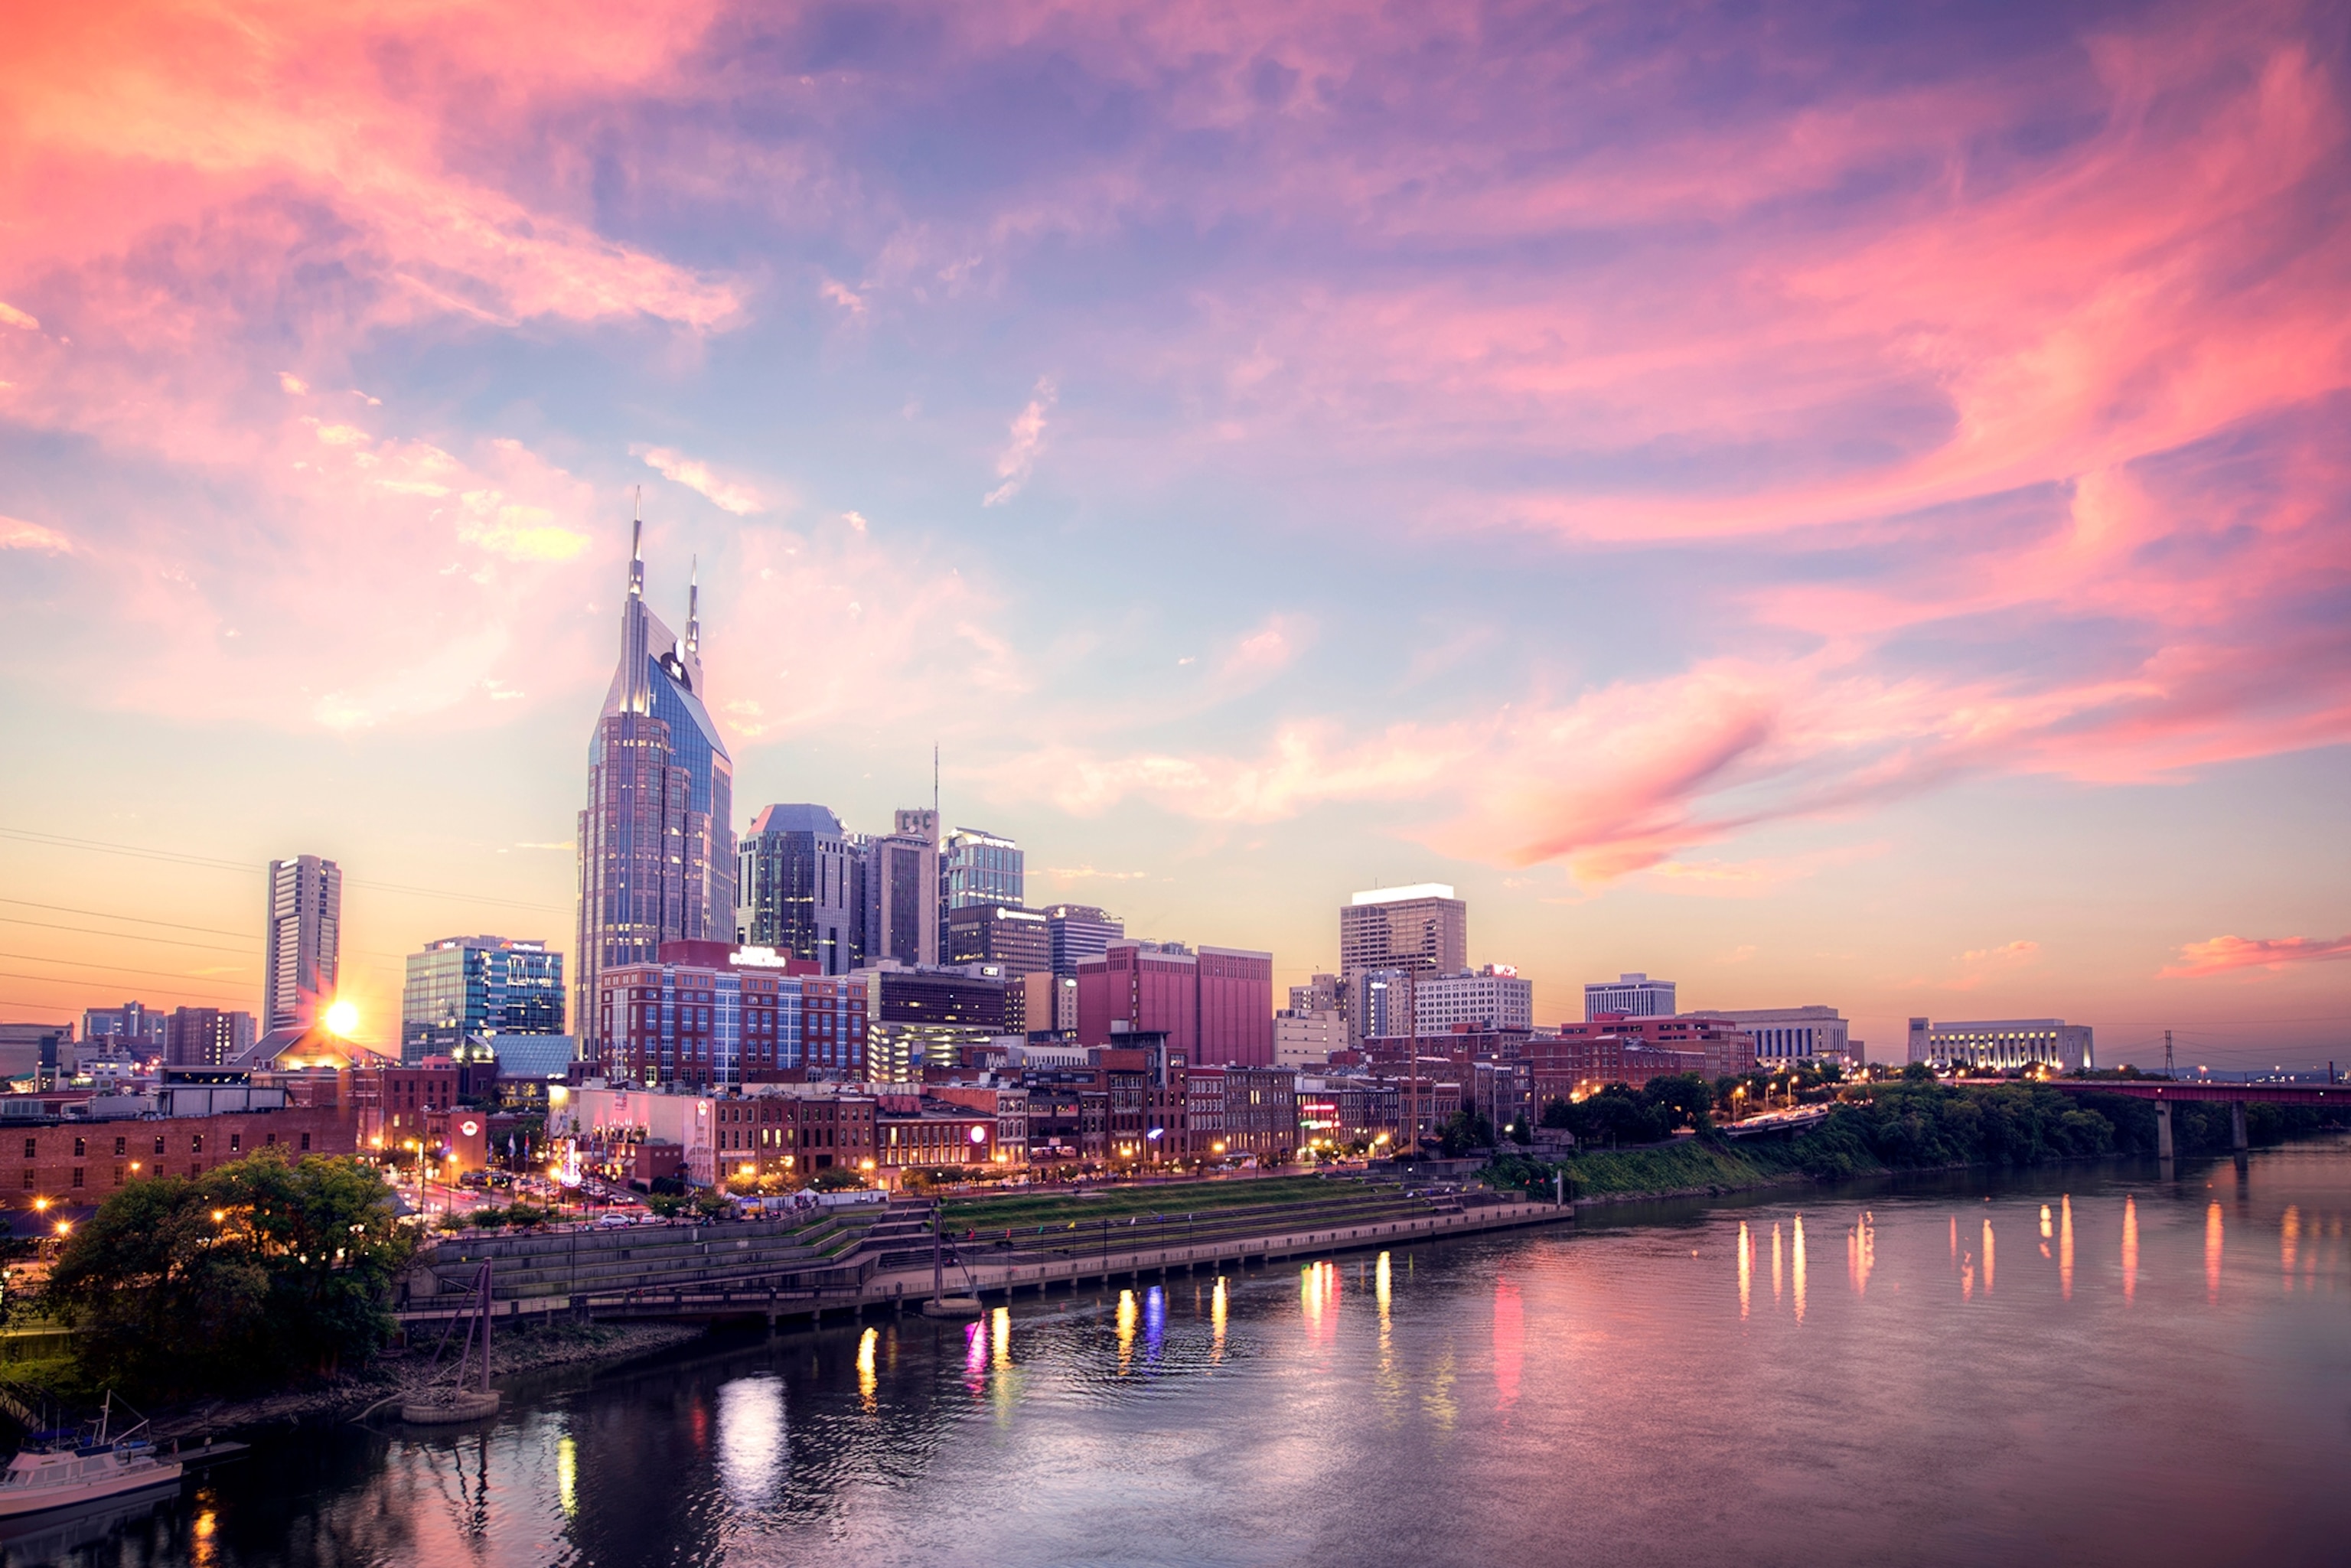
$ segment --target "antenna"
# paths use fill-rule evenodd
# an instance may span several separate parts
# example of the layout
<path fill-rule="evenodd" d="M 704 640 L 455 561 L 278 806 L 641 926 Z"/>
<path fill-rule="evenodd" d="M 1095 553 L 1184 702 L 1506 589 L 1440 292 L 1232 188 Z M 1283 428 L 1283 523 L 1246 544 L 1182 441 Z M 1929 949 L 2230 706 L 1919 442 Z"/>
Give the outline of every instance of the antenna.
<path fill-rule="evenodd" d="M 2171 1030 L 2165 1030 L 2164 1034 L 2164 1047 L 2165 1051 L 2164 1068 L 2166 1075 L 2170 1077 L 2174 1069 L 2173 1046 L 2173 1035 Z"/>
<path fill-rule="evenodd" d="M 934 752 L 934 823 L 935 832 L 940 831 L 941 825 L 939 815 L 940 802 L 940 789 L 939 785 L 940 772 L 940 753 L 938 746 L 935 742 Z"/>
<path fill-rule="evenodd" d="M 629 591 L 631 597 L 643 598 L 643 567 L 642 549 L 642 486 L 635 486 L 635 498 L 632 541 L 632 559 Z"/>
<path fill-rule="evenodd" d="M 689 606 L 685 643 L 686 652 L 691 654 L 698 652 L 698 556 L 690 557 Z"/>

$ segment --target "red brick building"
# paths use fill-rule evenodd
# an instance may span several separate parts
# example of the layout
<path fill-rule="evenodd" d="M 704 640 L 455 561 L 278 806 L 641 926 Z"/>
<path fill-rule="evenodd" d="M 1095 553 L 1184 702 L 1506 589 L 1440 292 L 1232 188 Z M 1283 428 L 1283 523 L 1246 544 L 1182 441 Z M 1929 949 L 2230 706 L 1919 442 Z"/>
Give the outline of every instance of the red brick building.
<path fill-rule="evenodd" d="M 64 1203 L 98 1202 L 132 1181 L 160 1174 L 190 1178 L 266 1148 L 281 1148 L 289 1155 L 347 1155 L 357 1152 L 354 1120 L 350 1106 L 295 1107 L 203 1116 L 0 1124 L 0 1197 L 10 1207 L 31 1207 L 37 1197 Z"/>
<path fill-rule="evenodd" d="M 1196 953 L 1174 944 L 1113 942 L 1102 958 L 1084 960 L 1078 965 L 1077 1025 L 1079 1040 L 1088 1045 L 1117 1045 L 1122 1035 L 1161 1036 L 1170 1054 L 1190 1064 L 1271 1066 L 1274 1060 L 1270 953 L 1203 946 Z"/>

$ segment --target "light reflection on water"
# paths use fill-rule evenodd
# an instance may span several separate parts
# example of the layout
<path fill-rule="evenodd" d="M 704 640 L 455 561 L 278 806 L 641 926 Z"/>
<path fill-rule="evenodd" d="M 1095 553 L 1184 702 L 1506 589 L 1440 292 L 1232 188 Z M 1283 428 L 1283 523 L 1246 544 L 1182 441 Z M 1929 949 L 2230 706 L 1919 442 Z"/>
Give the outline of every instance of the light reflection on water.
<path fill-rule="evenodd" d="M 2332 1146 L 2259 1155 L 2241 1181 L 2229 1165 L 2117 1176 L 2087 1166 L 1991 1187 L 1948 1181 L 1706 1208 L 1672 1205 L 1453 1244 L 1218 1275 L 1175 1276 L 994 1309 L 977 1323 L 908 1319 L 796 1333 L 549 1386 L 478 1433 L 371 1435 L 348 1427 L 262 1441 L 253 1460 L 208 1478 L 200 1533 L 194 1499 L 114 1528 L 79 1563 L 574 1563 L 1395 1562 L 1556 1562 L 1567 1521 L 1581 1554 L 1641 1563 L 1698 1560 L 1970 1562 L 2063 1550 L 2069 1561 L 2150 1563 L 2334 1556 L 2351 1305 L 2351 1150 Z M 1807 1279 L 1807 1233 L 1844 1229 L 1846 1286 Z M 1755 1279 L 1768 1226 L 1773 1290 Z"/>

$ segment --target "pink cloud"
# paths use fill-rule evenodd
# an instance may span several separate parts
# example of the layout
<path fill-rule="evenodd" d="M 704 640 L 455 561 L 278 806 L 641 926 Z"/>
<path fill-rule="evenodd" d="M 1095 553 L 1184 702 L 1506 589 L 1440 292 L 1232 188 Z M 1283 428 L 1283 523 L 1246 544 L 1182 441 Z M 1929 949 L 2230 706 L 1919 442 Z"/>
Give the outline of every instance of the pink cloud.
<path fill-rule="evenodd" d="M 2274 972 L 2304 963 L 2351 958 L 2351 935 L 2332 939 L 2314 937 L 2250 938 L 2223 936 L 2181 946 L 2177 960 L 2158 972 L 2158 978 L 2187 978 L 2205 977 L 2243 969 L 2258 969 Z"/>

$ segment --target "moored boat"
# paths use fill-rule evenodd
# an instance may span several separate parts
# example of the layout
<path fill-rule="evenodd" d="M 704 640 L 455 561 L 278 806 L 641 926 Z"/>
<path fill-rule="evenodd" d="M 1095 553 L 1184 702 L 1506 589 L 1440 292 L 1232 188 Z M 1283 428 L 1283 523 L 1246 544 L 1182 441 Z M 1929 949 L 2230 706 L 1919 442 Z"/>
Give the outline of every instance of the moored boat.
<path fill-rule="evenodd" d="M 93 1429 L 35 1433 L 0 1475 L 0 1521 L 175 1484 L 184 1471 L 180 1458 L 159 1452 L 142 1435 L 147 1424 L 142 1420 L 119 1437 L 111 1433 L 111 1395 Z"/>

